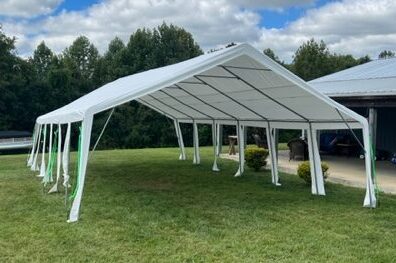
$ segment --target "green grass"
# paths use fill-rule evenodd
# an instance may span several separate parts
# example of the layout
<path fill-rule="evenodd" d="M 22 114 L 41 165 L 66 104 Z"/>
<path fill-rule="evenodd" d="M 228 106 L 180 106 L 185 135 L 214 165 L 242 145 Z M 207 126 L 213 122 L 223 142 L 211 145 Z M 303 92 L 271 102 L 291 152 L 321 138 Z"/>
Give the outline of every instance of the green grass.
<path fill-rule="evenodd" d="M 248 170 L 242 178 L 233 178 L 238 163 L 221 160 L 221 173 L 210 172 L 212 148 L 202 148 L 202 165 L 194 166 L 190 161 L 177 161 L 178 149 L 158 149 L 124 150 L 95 152 L 89 166 L 79 223 L 67 224 L 63 194 L 48 195 L 43 193 L 39 180 L 26 168 L 24 155 L 0 156 L 0 262 L 272 262 L 393 262 L 396 257 L 396 196 L 381 195 L 381 206 L 375 210 L 361 208 L 365 190 L 330 184 L 326 185 L 327 197 L 312 196 L 309 188 L 295 176 L 281 174 L 282 187 L 274 187 L 271 183 L 269 171 L 255 173 Z"/>

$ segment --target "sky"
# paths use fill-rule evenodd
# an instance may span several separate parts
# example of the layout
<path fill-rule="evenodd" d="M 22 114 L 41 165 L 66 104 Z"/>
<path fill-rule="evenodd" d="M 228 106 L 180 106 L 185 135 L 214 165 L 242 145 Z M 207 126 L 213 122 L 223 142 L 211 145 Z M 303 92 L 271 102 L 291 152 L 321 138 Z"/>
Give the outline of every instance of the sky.
<path fill-rule="evenodd" d="M 17 37 L 16 44 L 19 56 L 29 57 L 42 40 L 54 51 L 59 53 L 72 43 L 75 38 L 81 35 L 87 36 L 103 54 L 106 50 L 108 44 L 116 35 L 126 42 L 136 29 L 144 27 L 152 28 L 166 22 L 182 27 L 193 34 L 194 38 L 204 51 L 223 46 L 231 42 L 247 42 L 259 49 L 271 48 L 284 61 L 291 62 L 295 51 L 303 43 L 312 38 L 325 41 L 331 52 L 353 55 L 357 57 L 367 55 L 376 58 L 381 50 L 396 50 L 396 0 L 391 0 L 28 0 L 0 0 L 0 23 L 6 35 Z"/>

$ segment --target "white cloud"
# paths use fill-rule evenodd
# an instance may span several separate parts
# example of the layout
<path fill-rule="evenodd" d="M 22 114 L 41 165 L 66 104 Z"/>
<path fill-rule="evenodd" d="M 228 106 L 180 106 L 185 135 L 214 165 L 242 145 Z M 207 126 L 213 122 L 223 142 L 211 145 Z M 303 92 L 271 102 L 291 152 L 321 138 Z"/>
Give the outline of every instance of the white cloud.
<path fill-rule="evenodd" d="M 255 45 L 261 48 L 266 47 L 271 47 L 285 60 L 290 61 L 293 53 L 303 42 L 312 38 L 325 41 L 332 52 L 352 54 L 356 56 L 362 56 L 368 54 L 375 58 L 381 50 L 388 49 L 396 49 L 396 23 L 394 23 L 396 15 L 396 1 L 392 0 L 346 0 L 341 2 L 330 3 L 320 8 L 310 10 L 301 18 L 291 23 L 284 28 L 280 29 L 267 29 L 263 28 L 260 39 Z"/>
<path fill-rule="evenodd" d="M 40 41 L 44 40 L 53 49 L 58 52 L 70 45 L 73 39 L 80 35 L 86 35 L 101 51 L 105 50 L 110 40 L 117 36 L 127 41 L 131 33 L 142 27 L 153 28 L 165 22 L 181 26 L 193 34 L 198 43 L 204 48 L 214 47 L 220 44 L 225 44 L 233 41 L 238 42 L 253 41 L 258 38 L 260 31 L 258 25 L 260 16 L 253 11 L 245 10 L 224 0 L 154 0 L 148 1 L 126 0 L 108 0 L 95 5 L 84 11 L 73 12 L 63 11 L 55 16 L 50 16 L 35 23 L 21 23 L 14 24 L 4 23 L 5 32 L 22 36 L 27 33 L 35 35 L 27 40 L 22 37 L 17 43 L 21 54 L 30 53 Z"/>
<path fill-rule="evenodd" d="M 164 22 L 171 23 L 182 27 L 191 32 L 196 40 L 205 50 L 231 42 L 250 42 L 260 49 L 270 47 L 284 60 L 290 62 L 295 51 L 302 43 L 313 37 L 318 40 L 323 39 L 333 52 L 350 53 L 356 56 L 369 55 L 375 58 L 382 49 L 396 49 L 396 24 L 393 20 L 396 16 L 396 1 L 390 0 L 346 0 L 338 2 L 332 2 L 321 7 L 308 9 L 302 17 L 280 29 L 260 28 L 260 14 L 256 10 L 262 7 L 282 9 L 290 5 L 310 5 L 315 0 L 244 0 L 149 0 L 145 1 L 135 0 L 105 0 L 83 11 L 63 11 L 56 15 L 43 17 L 43 19 L 11 21 L 2 22 L 6 34 L 18 36 L 17 47 L 21 55 L 30 55 L 39 42 L 43 40 L 55 51 L 59 52 L 71 44 L 78 35 L 85 35 L 103 52 L 112 38 L 118 36 L 127 41 L 131 33 L 142 27 L 152 28 Z"/>
<path fill-rule="evenodd" d="M 293 6 L 301 6 L 313 4 L 316 0 L 231 0 L 229 1 L 241 7 L 260 9 L 281 9 Z"/>
<path fill-rule="evenodd" d="M 28 18 L 51 13 L 63 0 L 0 0 L 0 15 L 11 17 L 21 17 Z"/>

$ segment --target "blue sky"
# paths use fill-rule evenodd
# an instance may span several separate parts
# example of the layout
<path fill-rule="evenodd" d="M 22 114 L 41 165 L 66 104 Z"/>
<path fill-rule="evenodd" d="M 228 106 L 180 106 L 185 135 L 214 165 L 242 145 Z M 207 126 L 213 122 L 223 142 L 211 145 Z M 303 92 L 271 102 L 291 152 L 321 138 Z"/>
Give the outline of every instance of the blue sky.
<path fill-rule="evenodd" d="M 131 34 L 139 28 L 145 27 L 152 28 L 164 22 L 177 25 L 192 33 L 194 38 L 204 50 L 220 47 L 232 42 L 247 42 L 259 49 L 270 48 L 284 61 L 291 61 L 295 50 L 303 43 L 312 38 L 325 41 L 331 52 L 360 56 L 369 55 L 375 58 L 383 49 L 396 50 L 396 24 L 393 20 L 396 16 L 396 0 L 390 0 L 72 0 L 0 0 L 0 22 L 5 33 L 16 37 L 18 53 L 23 56 L 30 56 L 37 45 L 43 40 L 54 51 L 59 53 L 72 43 L 75 38 L 81 35 L 87 36 L 102 53 L 106 51 L 108 43 L 116 36 L 127 42 Z"/>
<path fill-rule="evenodd" d="M 289 23 L 296 20 L 304 15 L 306 11 L 313 8 L 317 8 L 323 6 L 332 0 L 319 0 L 321 1 L 316 1 L 312 4 L 305 5 L 301 6 L 293 6 L 285 8 L 282 10 L 275 10 L 267 9 L 259 11 L 261 17 L 260 24 L 262 27 L 271 28 L 283 28 Z"/>
<path fill-rule="evenodd" d="M 287 7 L 282 10 L 266 9 L 258 11 L 261 17 L 260 22 L 260 26 L 271 28 L 282 28 L 287 24 L 301 17 L 305 12 L 305 11 L 314 7 L 320 7 L 333 0 L 319 0 L 321 1 L 316 1 L 312 4 L 305 5 L 301 6 L 295 6 Z M 101 2 L 97 0 L 64 0 L 55 11 L 56 14 L 62 10 L 77 11 L 85 10 L 92 5 Z"/>
<path fill-rule="evenodd" d="M 99 2 L 100 1 L 92 0 L 64 0 L 57 9 L 58 11 L 64 9 L 68 10 L 77 11 L 86 9 L 90 6 L 94 4 Z"/>

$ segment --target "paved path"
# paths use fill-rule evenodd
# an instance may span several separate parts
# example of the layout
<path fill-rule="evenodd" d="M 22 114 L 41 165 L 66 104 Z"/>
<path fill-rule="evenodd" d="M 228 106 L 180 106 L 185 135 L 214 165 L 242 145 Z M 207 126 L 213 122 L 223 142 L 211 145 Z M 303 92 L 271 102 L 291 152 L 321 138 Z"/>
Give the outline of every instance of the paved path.
<path fill-rule="evenodd" d="M 332 182 L 358 187 L 365 188 L 365 169 L 364 160 L 337 156 L 330 156 L 325 155 L 321 156 L 322 160 L 328 163 L 330 168 L 328 180 Z M 379 161 L 376 163 L 377 167 L 377 174 L 379 185 L 382 191 L 389 193 L 396 194 L 396 165 L 394 165 L 388 161 Z M 278 161 L 279 171 L 292 174 L 296 174 L 297 168 L 299 161 L 289 161 L 288 155 L 288 151 L 279 151 L 279 159 Z M 238 155 L 231 156 L 227 154 L 222 154 L 221 158 L 231 159 L 237 161 L 238 161 Z"/>

